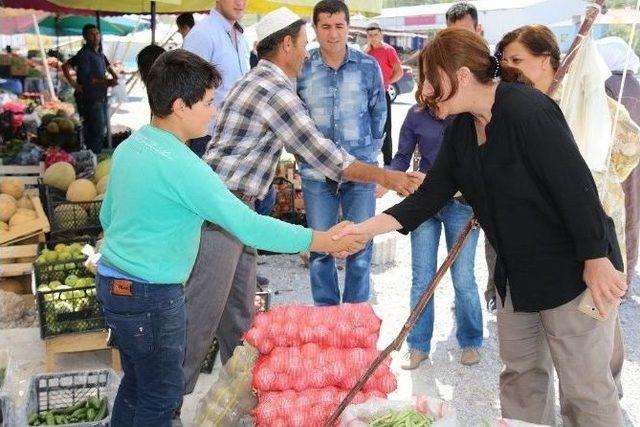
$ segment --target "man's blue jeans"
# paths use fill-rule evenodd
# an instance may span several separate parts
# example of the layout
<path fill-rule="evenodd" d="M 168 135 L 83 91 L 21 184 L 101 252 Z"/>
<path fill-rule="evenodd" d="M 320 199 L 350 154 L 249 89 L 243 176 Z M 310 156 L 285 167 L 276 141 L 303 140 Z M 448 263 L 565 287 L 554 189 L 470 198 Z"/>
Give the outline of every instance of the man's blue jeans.
<path fill-rule="evenodd" d="M 451 249 L 473 213 L 471 207 L 456 200 L 451 200 L 434 216 L 423 223 L 411 233 L 412 257 L 412 273 L 411 304 L 413 308 L 437 271 L 437 254 L 442 226 L 444 226 L 447 248 Z M 483 331 L 482 314 L 477 285 L 474 274 L 474 262 L 479 230 L 472 231 L 451 268 L 451 273 L 455 294 L 456 337 L 461 348 L 481 347 L 483 339 Z M 434 298 L 432 298 L 421 316 L 408 335 L 407 342 L 410 349 L 430 353 L 430 342 L 433 334 L 434 312 Z"/>
<path fill-rule="evenodd" d="M 186 336 L 186 314 L 184 294 L 182 284 L 147 284 L 131 282 L 132 296 L 119 296 L 112 293 L 113 277 L 98 277 L 98 296 L 103 308 L 106 322 L 119 349 L 124 375 L 120 384 L 113 408 L 111 419 L 111 427 L 169 427 L 175 410 L 184 393 L 184 377 L 182 367 L 184 357 Z"/>
<path fill-rule="evenodd" d="M 85 146 L 96 154 L 99 154 L 103 148 L 108 122 L 107 118 L 108 112 L 108 106 L 106 98 L 105 100 L 88 100 L 78 101 L 79 112 L 82 117 L 84 140 Z"/>
<path fill-rule="evenodd" d="M 342 211 L 342 219 L 358 223 L 375 215 L 375 184 L 369 184 L 346 182 L 339 185 L 337 192 L 325 181 L 320 181 L 302 178 L 302 185 L 308 227 L 321 231 L 326 231 L 338 222 L 339 212 Z M 341 302 L 348 303 L 365 302 L 369 300 L 370 288 L 370 269 L 372 254 L 372 245 L 370 241 L 363 250 L 348 257 L 346 263 L 344 292 L 341 300 L 337 270 L 334 257 L 327 253 L 321 253 L 311 252 L 310 257 L 310 277 L 312 293 L 315 304 L 320 306 L 329 305 L 336 305 Z"/>

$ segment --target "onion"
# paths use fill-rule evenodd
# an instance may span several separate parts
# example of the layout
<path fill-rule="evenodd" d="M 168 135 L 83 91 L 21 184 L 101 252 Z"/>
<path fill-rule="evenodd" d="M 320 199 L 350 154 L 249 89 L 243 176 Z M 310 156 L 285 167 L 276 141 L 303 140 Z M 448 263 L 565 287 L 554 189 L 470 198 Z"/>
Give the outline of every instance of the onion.
<path fill-rule="evenodd" d="M 256 343 L 254 347 L 262 354 L 269 354 L 272 350 L 274 347 L 274 343 L 270 339 L 264 338 L 263 337 L 262 341 Z"/>
<path fill-rule="evenodd" d="M 307 424 L 307 417 L 306 410 L 305 410 L 301 408 L 297 410 L 295 410 L 290 414 L 289 421 L 289 426 L 294 427 L 305 427 Z M 302 411 L 299 410 L 302 409 Z"/>
<path fill-rule="evenodd" d="M 379 384 L 379 390 L 384 393 L 389 393 L 393 391 L 397 388 L 397 380 L 395 376 L 391 373 L 389 372 L 388 374 L 381 378 L 380 377 Z"/>
<path fill-rule="evenodd" d="M 261 403 L 255 408 L 254 413 L 255 417 L 258 424 L 267 425 L 267 426 L 271 425 L 278 415 L 275 407 L 268 404 Z"/>
<path fill-rule="evenodd" d="M 266 367 L 263 367 L 258 370 L 254 372 L 253 379 L 253 385 L 255 389 L 266 391 L 271 390 L 276 380 L 275 373 Z"/>

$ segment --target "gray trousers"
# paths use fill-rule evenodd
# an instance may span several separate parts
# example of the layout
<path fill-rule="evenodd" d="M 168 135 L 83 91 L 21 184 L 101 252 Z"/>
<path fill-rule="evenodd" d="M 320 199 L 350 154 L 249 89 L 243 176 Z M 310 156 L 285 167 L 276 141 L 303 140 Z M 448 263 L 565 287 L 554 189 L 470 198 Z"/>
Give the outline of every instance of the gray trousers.
<path fill-rule="evenodd" d="M 625 195 L 625 215 L 626 221 L 625 228 L 626 250 L 627 284 L 630 285 L 635 275 L 635 269 L 637 265 L 640 232 L 640 165 L 636 167 L 622 185 Z"/>
<path fill-rule="evenodd" d="M 185 394 L 191 393 L 195 386 L 204 360 L 214 337 L 218 339 L 221 360 L 223 364 L 231 357 L 236 346 L 240 344 L 242 335 L 251 325 L 255 312 L 254 301 L 256 290 L 256 250 L 244 245 L 235 237 L 213 224 L 205 222 L 202 228 L 200 246 L 197 258 L 185 289 L 187 316 L 187 340 L 185 358 L 183 366 L 185 378 Z"/>
<path fill-rule="evenodd" d="M 503 305 L 499 302 L 497 312 L 500 353 L 504 366 L 500 376 L 500 396 L 502 417 L 555 426 L 555 401 L 553 379 L 554 366 L 557 371 L 559 379 L 562 422 L 564 427 L 622 427 L 623 423 L 617 388 L 612 373 L 612 360 L 615 352 L 616 330 L 619 326 L 617 311 L 612 313 L 606 321 L 599 321 L 579 312 L 577 308 L 582 295 L 563 305 L 553 309 L 532 313 L 514 312 L 509 291 Z"/>

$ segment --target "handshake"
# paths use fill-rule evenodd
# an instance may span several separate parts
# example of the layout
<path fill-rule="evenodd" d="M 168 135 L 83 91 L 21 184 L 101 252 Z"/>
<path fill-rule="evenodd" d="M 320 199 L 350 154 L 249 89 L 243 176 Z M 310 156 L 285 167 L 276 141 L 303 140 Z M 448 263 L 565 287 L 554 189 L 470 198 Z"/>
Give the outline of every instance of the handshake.
<path fill-rule="evenodd" d="M 312 244 L 310 250 L 314 252 L 327 252 L 338 258 L 345 258 L 363 249 L 372 236 L 358 232 L 357 225 L 349 221 L 343 221 L 325 231 L 314 231 Z"/>

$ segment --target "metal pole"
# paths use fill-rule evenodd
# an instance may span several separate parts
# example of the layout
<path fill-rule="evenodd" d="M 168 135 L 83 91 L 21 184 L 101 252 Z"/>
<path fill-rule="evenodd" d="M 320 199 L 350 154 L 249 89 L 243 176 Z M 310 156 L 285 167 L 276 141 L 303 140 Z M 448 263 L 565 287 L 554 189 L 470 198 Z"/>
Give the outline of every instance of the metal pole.
<path fill-rule="evenodd" d="M 32 13 L 32 17 L 36 33 L 40 51 L 43 62 L 45 73 L 50 95 L 52 100 L 57 100 L 50 72 L 48 65 L 47 59 L 43 44 L 38 22 L 35 13 Z"/>
<path fill-rule="evenodd" d="M 151 32 L 152 37 L 151 44 L 156 45 L 155 41 L 156 21 L 156 2 L 152 0 L 150 4 L 151 8 Z"/>

